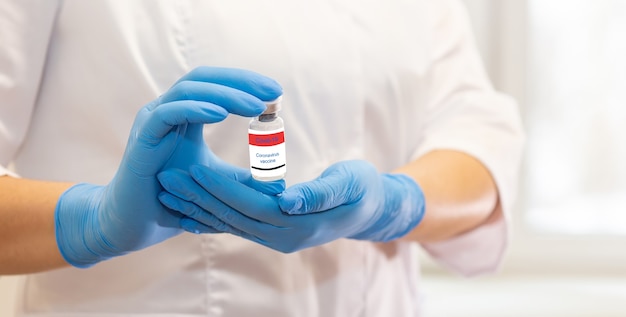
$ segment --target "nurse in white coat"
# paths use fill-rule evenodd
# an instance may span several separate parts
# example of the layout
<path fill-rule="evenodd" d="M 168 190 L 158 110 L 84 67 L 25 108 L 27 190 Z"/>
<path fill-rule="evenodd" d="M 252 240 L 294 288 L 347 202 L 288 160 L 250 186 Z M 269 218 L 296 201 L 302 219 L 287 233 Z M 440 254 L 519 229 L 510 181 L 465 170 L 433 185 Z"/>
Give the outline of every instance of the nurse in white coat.
<path fill-rule="evenodd" d="M 271 1 L 94 1 L 10 0 L 0 3 L 0 174 L 0 239 L 0 274 L 26 274 L 19 290 L 16 316 L 418 316 L 421 302 L 417 248 L 422 247 L 445 266 L 466 276 L 495 271 L 507 244 L 507 214 L 512 204 L 522 144 L 521 126 L 514 102 L 493 90 L 482 68 L 463 8 L 457 1 Z M 286 182 L 262 183 L 251 179 L 248 171 L 247 118 L 260 114 L 266 102 L 283 94 L 288 166 Z M 335 175 L 331 192 L 316 191 L 320 175 Z M 289 220 L 290 230 L 274 230 Z M 356 194 L 350 202 L 341 189 Z M 244 203 L 268 203 L 260 209 Z M 300 223 L 292 219 L 315 219 Z"/>

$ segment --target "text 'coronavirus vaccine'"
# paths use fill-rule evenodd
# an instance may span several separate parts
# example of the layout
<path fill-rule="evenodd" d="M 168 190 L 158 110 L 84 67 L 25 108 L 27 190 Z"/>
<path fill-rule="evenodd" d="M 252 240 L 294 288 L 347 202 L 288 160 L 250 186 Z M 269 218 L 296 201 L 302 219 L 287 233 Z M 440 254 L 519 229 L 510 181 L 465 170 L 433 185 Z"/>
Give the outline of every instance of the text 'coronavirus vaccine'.
<path fill-rule="evenodd" d="M 286 172 L 286 159 L 284 122 L 277 114 L 281 109 L 282 96 L 275 100 L 266 103 L 267 109 L 260 115 L 252 119 L 249 125 L 249 146 L 251 174 L 255 179 L 263 181 L 270 181 L 284 179 Z"/>

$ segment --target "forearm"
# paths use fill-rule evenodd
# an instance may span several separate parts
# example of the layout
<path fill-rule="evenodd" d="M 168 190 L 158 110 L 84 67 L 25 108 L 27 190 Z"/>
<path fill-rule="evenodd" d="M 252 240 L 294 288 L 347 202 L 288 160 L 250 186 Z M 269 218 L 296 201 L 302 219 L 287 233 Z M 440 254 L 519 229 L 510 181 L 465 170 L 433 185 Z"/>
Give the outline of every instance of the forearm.
<path fill-rule="evenodd" d="M 67 183 L 47 182 L 15 178 L 8 176 L 0 176 L 0 274 L 19 274 L 36 272 L 48 270 L 68 265 L 61 255 L 56 244 L 54 213 L 57 202 L 60 196 L 71 184 Z"/>
<path fill-rule="evenodd" d="M 413 178 L 423 190 L 426 202 L 426 213 L 420 224 L 407 235 L 403 239 L 421 242 L 431 242 L 440 241 L 474 229 L 485 222 L 497 210 L 498 194 L 495 183 L 489 172 L 484 165 L 474 158 L 461 152 L 446 150 L 440 150 L 431 152 L 416 160 L 394 171 L 394 172 L 407 174 Z"/>

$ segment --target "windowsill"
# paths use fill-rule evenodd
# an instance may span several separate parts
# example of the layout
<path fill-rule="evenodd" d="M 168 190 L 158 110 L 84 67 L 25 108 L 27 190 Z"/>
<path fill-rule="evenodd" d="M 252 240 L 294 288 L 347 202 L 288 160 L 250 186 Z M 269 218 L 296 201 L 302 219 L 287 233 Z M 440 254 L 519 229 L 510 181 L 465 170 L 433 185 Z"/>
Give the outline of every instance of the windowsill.
<path fill-rule="evenodd" d="M 623 317 L 626 311 L 626 275 L 618 277 L 567 276 L 513 275 L 501 275 L 471 279 L 467 279 L 443 274 L 429 273 L 423 277 L 422 289 L 425 296 L 423 313 L 427 317 L 465 317 L 469 316 L 494 317 L 531 317 L 535 316 L 566 317 Z"/>

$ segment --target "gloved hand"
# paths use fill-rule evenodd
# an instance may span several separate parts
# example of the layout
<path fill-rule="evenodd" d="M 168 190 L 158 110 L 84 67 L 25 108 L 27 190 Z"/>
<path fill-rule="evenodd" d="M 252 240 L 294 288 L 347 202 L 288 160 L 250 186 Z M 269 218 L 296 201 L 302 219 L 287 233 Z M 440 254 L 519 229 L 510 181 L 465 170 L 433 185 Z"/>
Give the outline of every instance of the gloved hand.
<path fill-rule="evenodd" d="M 281 192 L 285 184 L 255 182 L 245 170 L 230 166 L 217 158 L 204 143 L 202 133 L 202 124 L 222 121 L 230 113 L 251 117 L 259 115 L 265 108 L 263 101 L 275 100 L 281 93 L 281 87 L 273 80 L 249 71 L 234 69 L 202 67 L 192 71 L 182 78 L 162 96 L 142 108 L 136 116 L 122 161 L 116 174 L 108 185 L 78 184 L 70 188 L 59 197 L 55 213 L 55 220 L 57 244 L 62 255 L 67 262 L 77 267 L 88 267 L 100 261 L 150 246 L 181 233 L 181 221 L 190 221 L 161 205 L 157 197 L 162 190 L 156 177 L 157 173 L 165 168 L 181 168 L 188 169 L 191 164 L 210 164 L 224 173 L 231 179 L 270 193 Z"/>
<path fill-rule="evenodd" d="M 292 252 L 305 248 L 320 245 L 341 238 L 347 238 L 376 241 L 390 241 L 406 234 L 419 224 L 424 214 L 425 204 L 422 190 L 410 177 L 400 174 L 379 174 L 372 165 L 364 161 L 345 161 L 330 166 L 318 179 L 290 187 L 278 197 L 262 193 L 230 179 L 211 167 L 201 166 L 192 166 L 189 173 L 179 170 L 165 170 L 158 175 L 159 179 L 166 191 L 159 196 L 162 203 L 172 209 L 177 210 L 196 221 L 185 225 L 185 229 L 192 232 L 206 232 L 212 228 L 231 233 L 282 252 Z"/>

